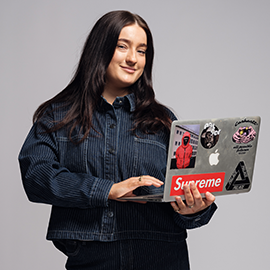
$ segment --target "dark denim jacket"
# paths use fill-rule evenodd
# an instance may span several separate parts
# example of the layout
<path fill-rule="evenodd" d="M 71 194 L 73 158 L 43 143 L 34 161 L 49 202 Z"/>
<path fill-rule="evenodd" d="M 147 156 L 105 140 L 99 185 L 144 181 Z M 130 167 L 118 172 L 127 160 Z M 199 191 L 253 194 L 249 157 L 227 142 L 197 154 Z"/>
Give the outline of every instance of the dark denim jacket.
<path fill-rule="evenodd" d="M 95 112 L 93 119 L 94 126 L 98 132 L 92 131 L 86 140 L 80 144 L 73 144 L 68 138 L 68 131 L 64 128 L 53 133 L 43 133 L 44 128 L 52 127 L 53 121 L 62 119 L 66 112 L 64 108 L 55 110 L 42 120 L 41 125 L 34 124 L 28 135 L 19 155 L 19 160 L 24 187 L 30 201 L 53 205 L 46 239 L 68 239 L 110 241 L 121 239 L 148 239 L 168 241 L 181 241 L 186 238 L 186 229 L 200 227 L 208 222 L 216 209 L 215 203 L 205 211 L 192 217 L 182 216 L 174 212 L 169 203 L 152 203 L 142 204 L 131 202 L 121 202 L 108 200 L 109 191 L 113 184 L 133 176 L 150 175 L 164 181 L 169 134 L 164 132 L 153 135 L 137 134 L 140 136 L 134 136 L 131 131 L 132 125 L 132 113 L 135 108 L 135 101 L 134 94 L 116 99 L 113 106 L 103 100 L 101 109 Z M 159 188 L 152 187 L 144 187 L 136 190 L 136 194 L 161 192 Z M 74 132 L 73 140 L 77 141 L 79 132 Z M 172 119 L 176 118 L 170 111 Z"/>

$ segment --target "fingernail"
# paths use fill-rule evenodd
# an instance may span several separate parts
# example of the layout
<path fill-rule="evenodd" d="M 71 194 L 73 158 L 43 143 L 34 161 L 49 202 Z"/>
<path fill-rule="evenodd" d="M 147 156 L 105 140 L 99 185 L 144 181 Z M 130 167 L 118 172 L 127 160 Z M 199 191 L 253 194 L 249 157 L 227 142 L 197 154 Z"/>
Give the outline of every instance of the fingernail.
<path fill-rule="evenodd" d="M 188 190 L 189 189 L 189 185 L 184 185 L 184 188 L 183 186 L 184 190 Z"/>
<path fill-rule="evenodd" d="M 206 196 L 211 197 L 213 199 L 215 199 L 215 196 L 209 192 L 207 190 L 206 195 Z"/>

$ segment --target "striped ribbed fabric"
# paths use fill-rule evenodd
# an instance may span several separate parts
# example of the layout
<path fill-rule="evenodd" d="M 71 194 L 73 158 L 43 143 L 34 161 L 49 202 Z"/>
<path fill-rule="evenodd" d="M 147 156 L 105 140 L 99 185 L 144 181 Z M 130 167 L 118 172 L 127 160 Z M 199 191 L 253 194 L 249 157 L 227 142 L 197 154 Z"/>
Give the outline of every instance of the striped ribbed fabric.
<path fill-rule="evenodd" d="M 202 213 L 192 217 L 185 217 L 175 213 L 169 203 L 152 203 L 142 204 L 130 202 L 120 202 L 108 200 L 108 194 L 113 184 L 134 176 L 151 175 L 163 181 L 165 177 L 169 136 L 167 132 L 161 131 L 156 134 L 144 134 L 138 133 L 135 137 L 131 131 L 133 122 L 132 113 L 135 108 L 135 99 L 134 94 L 116 99 L 113 106 L 103 100 L 101 109 L 95 112 L 93 118 L 93 123 L 98 133 L 92 130 L 87 139 L 80 144 L 75 144 L 68 139 L 68 131 L 64 128 L 52 133 L 45 133 L 43 129 L 50 128 L 57 121 L 64 117 L 66 110 L 55 105 L 39 124 L 35 123 L 29 133 L 19 155 L 19 160 L 24 187 L 30 201 L 53 205 L 46 239 L 70 239 L 100 241 L 104 242 L 129 239 L 139 239 L 158 240 L 172 242 L 183 241 L 186 237 L 186 229 L 202 226 L 209 221 L 216 208 L 215 203 Z M 163 190 L 153 187 L 144 187 L 134 191 L 138 194 L 148 193 L 153 194 Z M 80 136 L 77 128 L 71 136 L 75 142 Z M 173 121 L 175 116 L 168 110 Z"/>
<path fill-rule="evenodd" d="M 59 241 L 54 241 L 55 246 L 68 256 L 66 265 L 66 269 L 71 270 L 102 270 L 106 269 L 115 270 L 190 270 L 186 241 L 178 242 L 168 242 L 151 240 L 147 241 L 138 239 L 133 239 L 131 240 L 121 240 L 112 242 L 82 241 L 65 240 Z"/>

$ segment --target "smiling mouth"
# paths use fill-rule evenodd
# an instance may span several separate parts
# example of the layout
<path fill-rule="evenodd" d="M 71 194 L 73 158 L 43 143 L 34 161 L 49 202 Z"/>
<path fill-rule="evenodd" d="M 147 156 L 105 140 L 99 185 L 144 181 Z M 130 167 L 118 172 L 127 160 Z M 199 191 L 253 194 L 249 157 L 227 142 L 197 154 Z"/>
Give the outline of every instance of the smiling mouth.
<path fill-rule="evenodd" d="M 121 68 L 125 71 L 129 73 L 133 73 L 137 70 L 136 69 L 129 67 L 121 66 Z"/>

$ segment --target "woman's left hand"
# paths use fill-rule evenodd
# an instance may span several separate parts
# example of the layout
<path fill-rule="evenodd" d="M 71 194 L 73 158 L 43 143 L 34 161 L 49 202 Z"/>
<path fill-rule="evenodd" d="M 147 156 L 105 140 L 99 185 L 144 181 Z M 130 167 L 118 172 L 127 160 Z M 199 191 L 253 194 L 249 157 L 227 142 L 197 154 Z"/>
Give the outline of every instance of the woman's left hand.
<path fill-rule="evenodd" d="M 194 182 L 191 182 L 190 185 L 186 185 L 183 187 L 184 191 L 185 201 L 184 203 L 180 196 L 175 197 L 176 201 L 177 202 L 171 202 L 172 208 L 173 206 L 174 211 L 182 215 L 185 215 L 194 214 L 201 211 L 205 209 L 212 204 L 215 200 L 215 196 L 208 192 L 205 193 L 205 198 L 202 198 L 202 197 L 197 188 L 197 187 Z"/>

